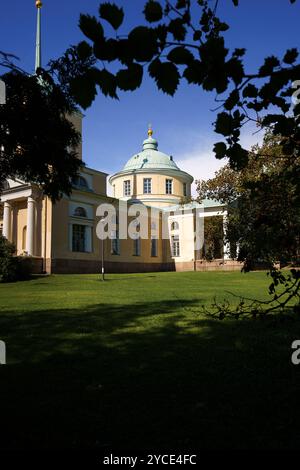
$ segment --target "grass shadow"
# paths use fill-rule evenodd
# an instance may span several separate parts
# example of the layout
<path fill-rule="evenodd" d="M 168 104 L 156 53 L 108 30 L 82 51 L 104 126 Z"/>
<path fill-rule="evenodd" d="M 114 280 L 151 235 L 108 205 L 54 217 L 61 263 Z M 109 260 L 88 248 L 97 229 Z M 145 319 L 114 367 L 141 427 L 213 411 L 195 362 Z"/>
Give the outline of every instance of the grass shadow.
<path fill-rule="evenodd" d="M 200 449 L 297 448 L 300 443 L 298 395 L 300 390 L 299 371 L 290 362 L 291 342 L 300 336 L 300 321 L 296 317 L 286 321 L 219 321 L 199 316 L 189 311 L 196 303 L 192 300 L 180 300 L 181 307 L 178 311 L 178 299 L 125 305 L 99 304 L 78 309 L 44 310 L 21 313 L 1 312 L 0 323 L 1 338 L 7 342 L 8 365 L 0 368 L 1 425 L 5 432 L 1 445 L 2 449 L 28 449 L 77 448 L 100 449 L 129 448 Z"/>

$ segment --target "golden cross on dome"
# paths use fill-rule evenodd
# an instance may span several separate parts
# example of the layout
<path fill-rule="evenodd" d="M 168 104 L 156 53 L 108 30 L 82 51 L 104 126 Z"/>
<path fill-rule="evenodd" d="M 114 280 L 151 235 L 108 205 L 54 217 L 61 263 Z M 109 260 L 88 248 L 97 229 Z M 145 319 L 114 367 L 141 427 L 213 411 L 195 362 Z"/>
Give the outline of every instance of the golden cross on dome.
<path fill-rule="evenodd" d="M 151 137 L 152 137 L 153 133 L 152 124 L 149 124 L 148 127 L 148 136 Z"/>

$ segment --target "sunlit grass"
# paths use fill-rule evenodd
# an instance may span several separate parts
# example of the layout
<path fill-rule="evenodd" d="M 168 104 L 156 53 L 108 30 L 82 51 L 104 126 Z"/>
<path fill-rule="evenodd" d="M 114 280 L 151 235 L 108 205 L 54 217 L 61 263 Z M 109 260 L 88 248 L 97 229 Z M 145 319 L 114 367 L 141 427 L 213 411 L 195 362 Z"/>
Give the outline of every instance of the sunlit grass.
<path fill-rule="evenodd" d="M 255 298 L 267 299 L 269 280 L 264 272 L 244 274 L 238 272 L 192 273 L 160 273 L 109 275 L 104 283 L 97 275 L 57 275 L 49 277 L 38 277 L 28 282 L 0 285 L 0 337 L 7 345 L 7 365 L 0 367 L 1 424 L 6 431 L 0 448 L 109 448 L 145 449 L 224 448 L 292 448 L 300 444 L 298 399 L 300 390 L 299 371 L 290 361 L 292 340 L 300 338 L 300 321 L 292 316 L 255 320 L 213 320 L 199 313 L 201 304 L 209 305 L 215 296 L 220 300 L 227 298 L 237 302 L 229 293 Z"/>

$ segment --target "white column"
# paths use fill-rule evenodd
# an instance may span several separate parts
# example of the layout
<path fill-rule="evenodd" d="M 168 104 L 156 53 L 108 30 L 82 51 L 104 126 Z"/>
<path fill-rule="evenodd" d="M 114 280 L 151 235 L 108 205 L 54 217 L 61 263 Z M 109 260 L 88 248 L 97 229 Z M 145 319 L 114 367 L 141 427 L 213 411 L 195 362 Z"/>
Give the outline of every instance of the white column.
<path fill-rule="evenodd" d="M 223 252 L 223 258 L 224 260 L 228 260 L 231 259 L 230 254 L 230 244 L 228 243 L 224 243 Z M 223 217 L 223 230 L 224 236 L 226 236 L 227 222 L 227 212 Z"/>
<path fill-rule="evenodd" d="M 26 250 L 29 256 L 33 256 L 34 254 L 34 246 L 35 224 L 35 201 L 32 197 L 28 197 L 27 204 L 27 227 L 26 246 Z"/>
<path fill-rule="evenodd" d="M 12 208 L 9 202 L 4 202 L 3 222 L 3 236 L 6 237 L 10 242 L 11 236 L 11 214 Z"/>

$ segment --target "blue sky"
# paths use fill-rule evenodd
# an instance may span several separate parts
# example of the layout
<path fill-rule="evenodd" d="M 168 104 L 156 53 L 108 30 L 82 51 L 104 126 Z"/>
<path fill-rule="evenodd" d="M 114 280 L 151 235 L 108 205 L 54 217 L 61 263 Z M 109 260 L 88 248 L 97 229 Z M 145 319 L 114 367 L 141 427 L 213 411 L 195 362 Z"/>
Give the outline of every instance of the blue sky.
<path fill-rule="evenodd" d="M 139 151 L 143 140 L 146 136 L 148 122 L 152 123 L 155 136 L 159 142 L 159 149 L 172 155 L 181 168 L 192 173 L 195 178 L 209 178 L 220 165 L 211 152 L 213 143 L 221 139 L 214 133 L 212 123 L 215 118 L 215 113 L 211 111 L 215 106 L 214 95 L 202 92 L 198 87 L 182 83 L 177 93 L 173 98 L 158 92 L 153 81 L 147 77 L 141 89 L 131 93 L 121 93 L 119 102 L 99 95 L 91 108 L 85 112 L 83 131 L 83 146 L 84 160 L 88 166 L 111 173 L 119 170 L 131 155 Z M 232 26 L 225 34 L 227 46 L 231 48 L 244 46 L 247 50 L 246 59 L 246 68 L 251 73 L 262 63 L 265 56 L 273 54 L 281 57 L 287 48 L 299 46 L 300 0 L 291 6 L 288 0 L 240 0 L 240 8 L 234 8 L 230 0 L 220 0 L 219 15 Z M 97 14 L 99 0 L 44 0 L 42 14 L 43 65 L 47 64 L 48 60 L 60 56 L 70 44 L 75 44 L 84 38 L 78 27 L 79 13 Z M 26 71 L 34 71 L 35 46 L 36 9 L 34 0 L 16 0 L 12 3 L 1 0 L 1 9 L 0 49 L 17 55 L 20 59 L 20 64 Z M 122 30 L 125 35 L 129 28 L 143 20 L 142 11 L 145 0 L 120 0 L 115 2 L 124 8 L 127 17 Z M 253 135 L 253 129 L 249 128 L 244 131 L 243 140 L 244 144 L 249 147 L 259 139 L 259 135 Z"/>

